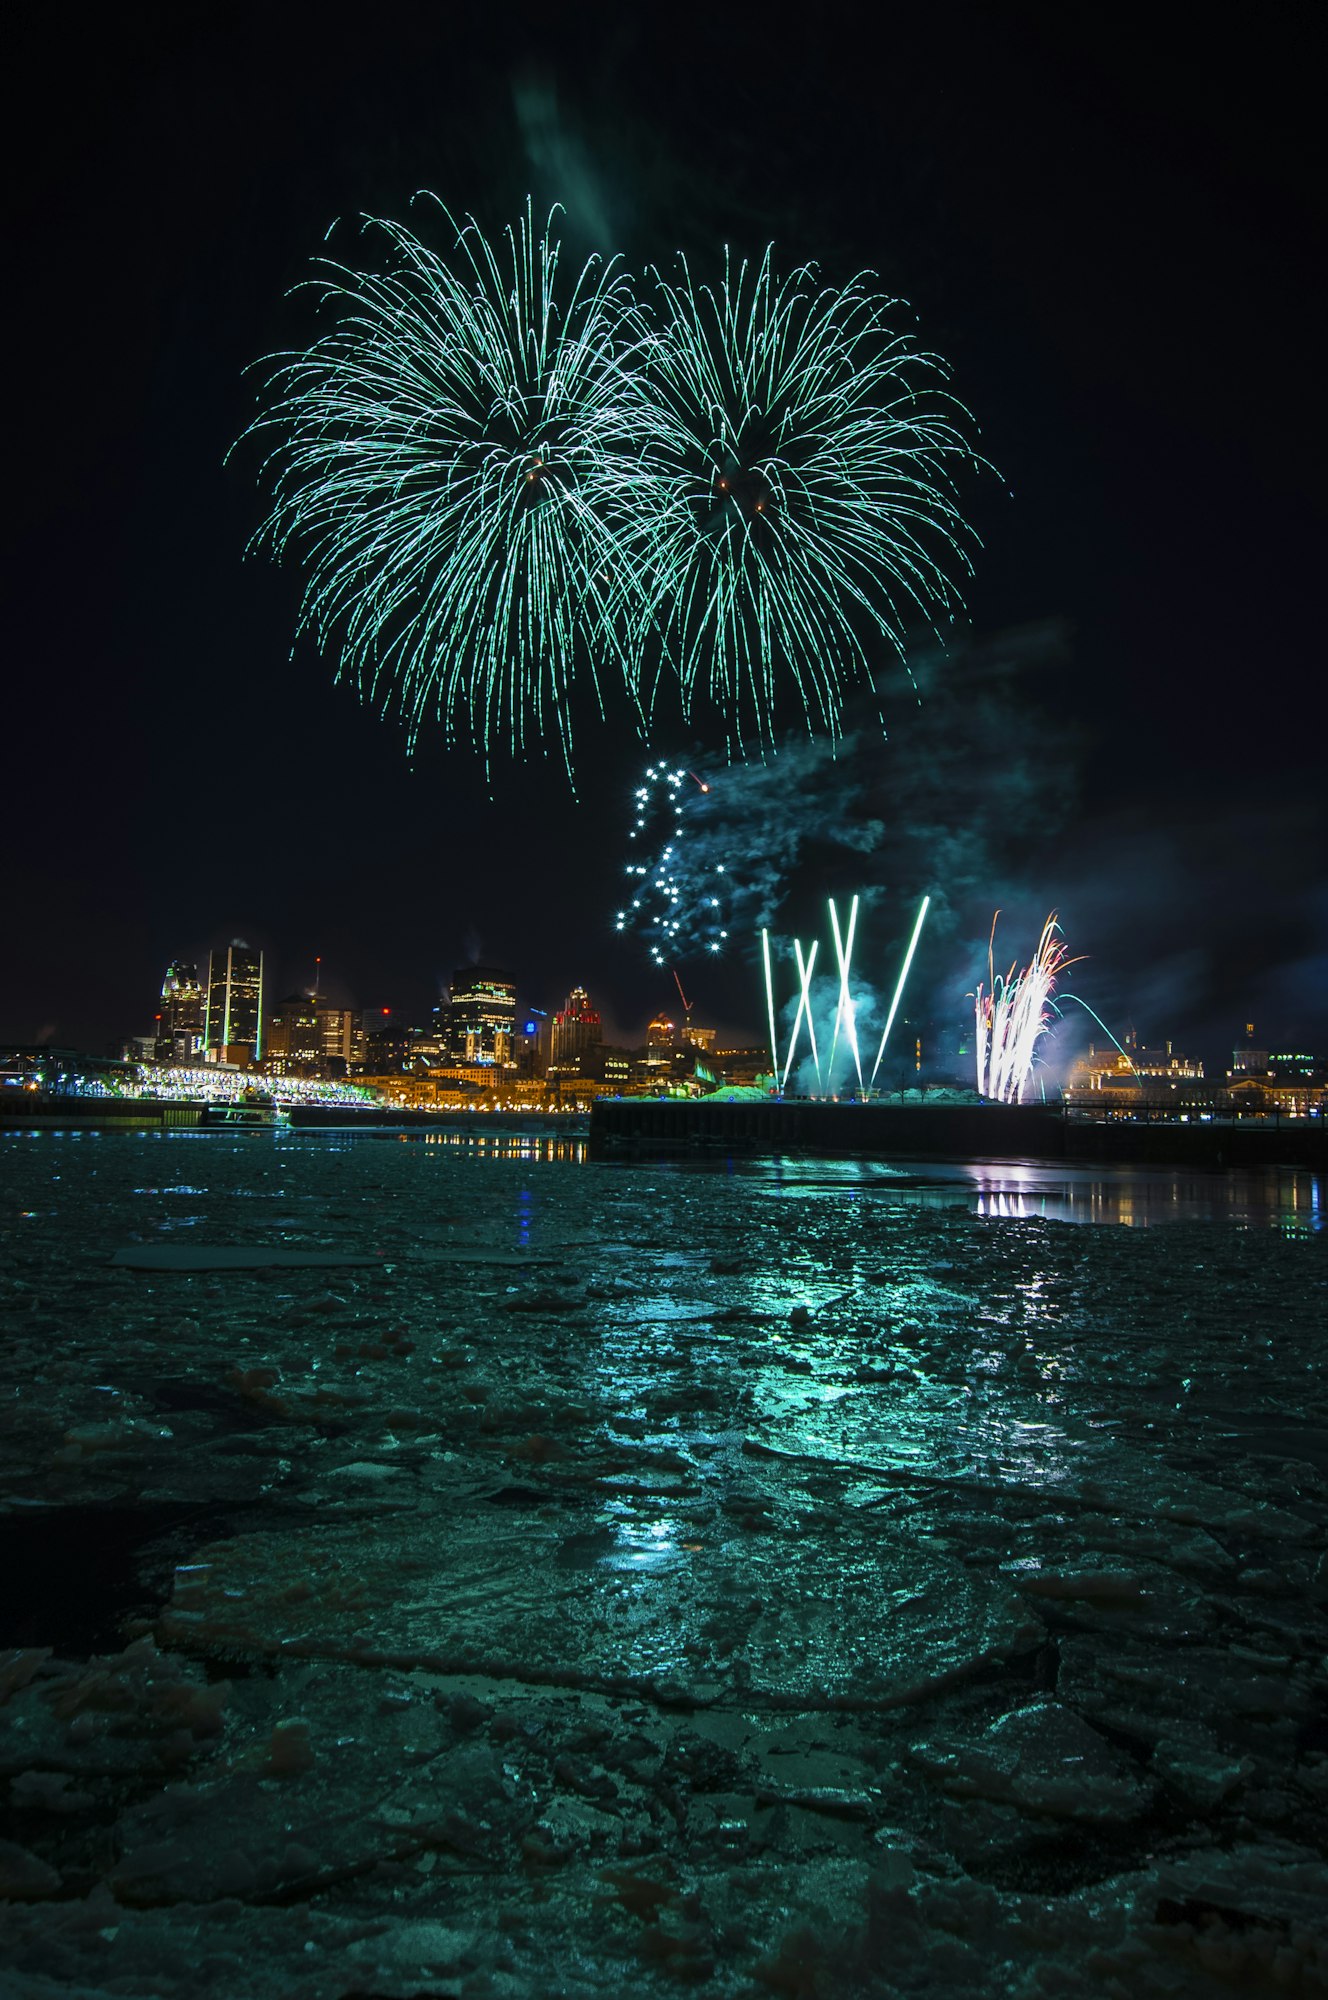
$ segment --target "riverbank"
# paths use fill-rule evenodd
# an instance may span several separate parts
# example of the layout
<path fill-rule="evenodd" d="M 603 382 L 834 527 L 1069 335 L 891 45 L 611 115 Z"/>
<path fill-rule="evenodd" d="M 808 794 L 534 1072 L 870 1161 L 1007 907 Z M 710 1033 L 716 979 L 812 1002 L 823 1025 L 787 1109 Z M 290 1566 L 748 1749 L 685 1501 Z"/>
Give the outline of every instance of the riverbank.
<path fill-rule="evenodd" d="M 631 1098 L 598 1100 L 590 1115 L 562 1112 L 430 1112 L 387 1106 L 295 1105 L 288 1112 L 293 1131 L 388 1131 L 588 1137 L 593 1154 L 647 1157 L 713 1153 L 798 1153 L 888 1159 L 998 1159 L 1227 1168 L 1291 1165 L 1328 1169 L 1328 1123 L 1273 1113 L 1202 1122 L 1158 1117 L 1091 1117 L 1059 1105 L 844 1103 L 807 1100 L 737 1101 L 716 1097 L 690 1100 Z M 202 1102 L 159 1099 L 25 1096 L 21 1105 L 0 1103 L 0 1130 L 148 1131 L 205 1129 Z"/>

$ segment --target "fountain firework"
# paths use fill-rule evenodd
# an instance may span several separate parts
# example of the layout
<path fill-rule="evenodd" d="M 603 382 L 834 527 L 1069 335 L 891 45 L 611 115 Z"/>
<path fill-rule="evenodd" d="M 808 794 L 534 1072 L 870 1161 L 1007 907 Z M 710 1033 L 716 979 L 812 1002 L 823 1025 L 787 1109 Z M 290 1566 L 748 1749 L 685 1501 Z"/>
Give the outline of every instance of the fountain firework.
<path fill-rule="evenodd" d="M 1031 961 L 1019 972 L 1013 963 L 1005 976 L 994 974 L 994 937 L 999 911 L 994 914 L 989 947 L 989 987 L 979 982 L 975 997 L 977 1089 L 980 1095 L 1002 1103 L 1021 1102 L 1035 1068 L 1037 1043 L 1050 1025 L 1053 1010 L 1051 1003 L 1057 977 L 1073 962 L 1061 937 L 1055 911 L 1046 919 Z"/>

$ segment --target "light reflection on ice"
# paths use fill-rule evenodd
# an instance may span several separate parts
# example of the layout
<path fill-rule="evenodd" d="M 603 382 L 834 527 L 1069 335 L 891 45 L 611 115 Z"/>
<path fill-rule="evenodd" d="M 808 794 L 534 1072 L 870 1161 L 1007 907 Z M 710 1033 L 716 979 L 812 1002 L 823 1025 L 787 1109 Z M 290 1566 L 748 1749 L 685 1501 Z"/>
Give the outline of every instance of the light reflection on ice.
<path fill-rule="evenodd" d="M 1052 1320 L 1059 1316 L 1058 1309 L 1054 1301 L 1046 1295 L 1047 1280 L 1044 1273 L 1037 1271 L 1029 1281 L 1016 1284 L 1015 1293 L 1022 1303 L 1025 1317 L 1036 1320 Z"/>
<path fill-rule="evenodd" d="M 1167 1221 L 1218 1220 L 1273 1227 L 1285 1233 L 1316 1231 L 1323 1226 L 1322 1176 L 1309 1168 L 1269 1168 L 1232 1171 L 1089 1166 L 1040 1162 L 888 1162 L 865 1159 L 835 1161 L 786 1157 L 738 1162 L 738 1172 L 767 1183 L 772 1191 L 796 1190 L 801 1198 L 867 1193 L 926 1209 L 971 1205 L 970 1212 L 985 1218 L 1147 1226 Z"/>
<path fill-rule="evenodd" d="M 410 1132 L 394 1135 L 399 1143 L 468 1154 L 478 1159 L 571 1164 L 583 1164 L 587 1158 L 588 1148 L 586 1138 L 542 1133 L 514 1133 L 509 1130 L 485 1131 L 443 1130 L 429 1133 Z"/>
<path fill-rule="evenodd" d="M 600 1563 L 609 1570 L 633 1573 L 657 1573 L 675 1568 L 682 1559 L 675 1524 L 667 1519 L 645 1522 L 617 1519 L 612 1523 L 613 1545 L 600 1556 Z"/>
<path fill-rule="evenodd" d="M 623 1949 L 595 1992 L 853 1992 L 879 1938 L 943 2000 L 1000 1992 L 1054 1929 L 1054 1970 L 1070 1994 L 1112 1908 L 1141 1912 L 1129 1949 L 1104 1964 L 1093 1994 L 1209 1990 L 1198 1953 L 1228 1952 L 1222 1990 L 1273 1990 L 1267 1967 L 1325 1900 L 1318 1876 L 1255 1962 L 1257 1871 L 1284 1885 L 1289 1855 L 1321 1845 L 1325 1760 L 1304 1746 L 1322 1690 L 1325 1401 L 1316 1244 L 1285 1239 L 1319 1213 L 1315 1177 L 791 1161 L 696 1169 L 622 1163 L 563 1174 L 517 1156 L 350 1134 L 211 1150 L 202 1236 L 242 1253 L 302 1227 L 330 1244 L 347 1269 L 187 1268 L 129 1269 L 107 1253 L 181 1214 L 156 1147 L 215 1141 L 126 1137 L 73 1157 L 0 1145 L 14 1421 L 6 1552 L 28 1535 L 41 1613 L 20 1643 L 61 1649 L 8 1695 L 33 1750 L 10 1767 L 53 1893 L 0 1906 L 0 1960 L 68 1966 L 67 1989 L 157 1991 L 161 1963 L 228 1991 L 216 1961 L 263 1963 L 254 1998 L 305 1990 L 311 1903 L 329 1992 L 432 1991 L 443 1929 L 465 1922 L 478 1990 L 546 1991 L 546 1967 Z M 111 1608 L 159 1612 L 152 1639 L 86 1675 L 68 1623 L 100 1563 L 99 1519 L 111 1538 L 168 1524 Z M 108 1803 L 104 1863 L 60 1797 L 65 1773 Z M 55 1160 L 66 1166 L 55 1209 L 6 1223 Z M 1047 1221 L 1128 1219 L 1175 1230 L 1066 1230 Z M 110 1928 L 144 1941 L 105 1973 Z M 851 1883 L 851 1901 L 818 1915 L 822 1886 Z M 53 1737 L 53 1699 L 87 1712 Z M 60 1564 L 40 1541 L 68 1514 Z M 684 1927 L 680 1883 L 705 1915 Z"/>

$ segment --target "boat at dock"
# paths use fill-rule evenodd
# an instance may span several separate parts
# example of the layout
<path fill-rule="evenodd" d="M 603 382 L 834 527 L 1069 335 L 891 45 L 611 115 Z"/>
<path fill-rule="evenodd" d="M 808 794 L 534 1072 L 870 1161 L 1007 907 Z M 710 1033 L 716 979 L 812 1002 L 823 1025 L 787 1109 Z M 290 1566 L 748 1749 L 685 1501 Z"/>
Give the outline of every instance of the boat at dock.
<path fill-rule="evenodd" d="M 201 1123 L 204 1129 L 218 1129 L 252 1131 L 272 1130 L 290 1124 L 289 1115 L 277 1106 L 271 1097 L 251 1089 L 235 1100 L 209 1102 L 203 1108 Z"/>

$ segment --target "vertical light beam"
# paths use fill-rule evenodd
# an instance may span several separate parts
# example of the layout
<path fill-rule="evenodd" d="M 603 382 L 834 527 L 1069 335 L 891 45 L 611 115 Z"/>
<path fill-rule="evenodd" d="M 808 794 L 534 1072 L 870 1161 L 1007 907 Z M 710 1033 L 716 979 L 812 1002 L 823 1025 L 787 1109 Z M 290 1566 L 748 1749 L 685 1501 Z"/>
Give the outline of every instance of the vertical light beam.
<path fill-rule="evenodd" d="M 930 902 L 930 895 L 925 895 L 922 901 L 908 948 L 906 953 L 871 1074 L 870 1083 L 874 1084 L 886 1047 Z"/>
<path fill-rule="evenodd" d="M 768 930 L 763 928 L 761 932 L 771 1054 L 772 1054 L 772 1078 L 777 1082 L 779 1074 L 779 1066 L 776 1036 L 772 973 Z"/>
<path fill-rule="evenodd" d="M 806 967 L 804 982 L 806 990 L 807 1024 L 817 1082 L 818 1094 L 823 1090 L 820 1060 L 815 1037 L 811 985 L 813 969 L 818 945 L 814 940 Z"/>
<path fill-rule="evenodd" d="M 855 1012 L 849 989 L 851 959 L 860 897 L 856 895 L 852 898 L 846 934 L 842 941 L 835 902 L 830 898 L 829 905 L 833 939 L 840 971 L 840 990 L 830 1057 L 831 1072 L 841 1021 L 852 1050 L 860 1094 L 862 1089 L 861 1059 L 856 1035 Z M 833 1087 L 833 1073 L 830 1080 Z"/>
<path fill-rule="evenodd" d="M 817 941 L 812 942 L 808 959 L 804 965 L 801 941 L 794 939 L 794 946 L 800 982 L 800 998 L 780 1089 L 786 1088 L 794 1057 L 799 1030 L 805 1013 L 807 1021 L 813 1059 L 816 1066 L 818 1091 L 820 1087 L 820 1068 L 811 1009 L 810 984 L 818 946 Z"/>
<path fill-rule="evenodd" d="M 843 957 L 836 906 L 833 899 L 829 899 L 829 907 L 833 938 L 837 959 L 841 969 L 841 987 L 837 1000 L 828 1061 L 829 1082 L 833 1090 L 833 1073 L 842 1013 L 842 971 Z"/>

